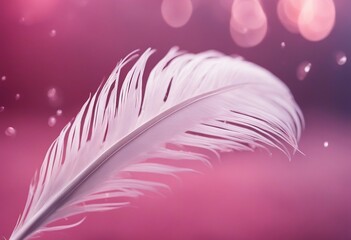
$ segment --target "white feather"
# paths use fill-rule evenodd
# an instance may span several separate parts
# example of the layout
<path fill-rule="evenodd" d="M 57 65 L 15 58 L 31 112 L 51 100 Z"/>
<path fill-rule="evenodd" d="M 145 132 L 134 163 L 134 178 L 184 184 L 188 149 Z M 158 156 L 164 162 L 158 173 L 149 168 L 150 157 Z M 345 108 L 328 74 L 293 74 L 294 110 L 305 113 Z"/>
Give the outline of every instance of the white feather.
<path fill-rule="evenodd" d="M 179 159 L 196 160 L 209 164 L 208 156 L 195 150 L 206 149 L 209 154 L 232 150 L 252 150 L 257 147 L 274 146 L 289 154 L 286 144 L 296 150 L 303 122 L 301 113 L 287 87 L 269 72 L 251 63 L 211 51 L 198 54 L 186 54 L 173 49 L 154 67 L 149 75 L 143 90 L 143 76 L 146 63 L 153 52 L 149 48 L 136 62 L 127 74 L 124 81 L 120 83 L 121 69 L 137 55 L 131 54 L 119 63 L 106 82 L 93 96 L 88 99 L 73 121 L 66 126 L 49 148 L 39 173 L 33 179 L 24 211 L 11 236 L 11 240 L 25 239 L 44 231 L 57 230 L 75 226 L 80 223 L 64 226 L 46 226 L 54 221 L 87 212 L 108 210 L 118 208 L 128 204 L 125 199 L 142 195 L 146 191 L 153 191 L 166 186 L 161 183 L 129 178 L 121 172 L 139 172 L 161 174 L 173 174 L 191 169 L 172 166 L 172 162 Z M 153 158 L 166 159 L 161 163 L 144 162 Z M 179 147 L 189 150 L 179 152 Z"/>

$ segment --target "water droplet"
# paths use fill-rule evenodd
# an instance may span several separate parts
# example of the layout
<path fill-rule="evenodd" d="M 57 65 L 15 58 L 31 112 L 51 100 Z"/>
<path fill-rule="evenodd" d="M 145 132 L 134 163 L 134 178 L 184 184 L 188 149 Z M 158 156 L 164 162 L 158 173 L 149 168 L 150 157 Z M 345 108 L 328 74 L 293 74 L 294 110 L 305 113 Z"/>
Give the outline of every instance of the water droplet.
<path fill-rule="evenodd" d="M 311 69 L 311 63 L 309 63 L 307 64 L 306 65 L 304 68 L 304 70 L 307 74 Z"/>
<path fill-rule="evenodd" d="M 15 96 L 15 100 L 19 100 L 21 96 L 18 92 Z"/>
<path fill-rule="evenodd" d="M 56 114 L 57 116 L 61 116 L 63 112 L 61 109 L 58 109 L 56 112 Z"/>
<path fill-rule="evenodd" d="M 1 77 L 1 80 L 4 81 L 8 78 L 4 75 L 4 76 Z"/>
<path fill-rule="evenodd" d="M 5 107 L 4 106 L 0 106 L 0 113 L 4 111 L 5 109 Z"/>
<path fill-rule="evenodd" d="M 55 37 L 57 33 L 55 29 L 52 29 L 49 34 L 50 37 Z"/>
<path fill-rule="evenodd" d="M 161 6 L 161 10 L 162 16 L 165 21 L 168 25 L 172 27 L 177 28 L 184 26 L 189 20 L 192 14 L 193 8 L 191 0 L 163 0 Z"/>
<path fill-rule="evenodd" d="M 312 67 L 312 64 L 309 62 L 305 61 L 303 62 L 298 66 L 297 71 L 297 78 L 300 80 L 304 80 L 306 78 Z"/>
<path fill-rule="evenodd" d="M 323 145 L 326 149 L 329 145 L 329 142 L 327 141 L 325 141 Z"/>
<path fill-rule="evenodd" d="M 57 120 L 56 119 L 54 116 L 50 116 L 52 117 L 49 117 L 48 121 L 48 125 L 51 127 L 55 126 Z"/>
<path fill-rule="evenodd" d="M 56 88 L 50 88 L 47 93 L 48 98 L 52 98 L 56 97 L 57 92 Z"/>
<path fill-rule="evenodd" d="M 281 42 L 281 48 L 285 48 L 286 47 L 286 43 L 285 42 Z"/>
<path fill-rule="evenodd" d="M 47 95 L 49 102 L 50 105 L 54 107 L 58 107 L 62 102 L 62 98 L 60 96 L 59 90 L 57 88 L 53 87 L 51 88 L 47 91 Z"/>
<path fill-rule="evenodd" d="M 16 134 L 16 129 L 12 127 L 8 127 L 5 131 L 5 135 L 10 137 L 14 137 Z"/>
<path fill-rule="evenodd" d="M 336 60 L 338 65 L 342 66 L 343 65 L 347 62 L 347 55 L 346 57 L 345 53 L 341 52 L 338 52 L 336 55 Z"/>

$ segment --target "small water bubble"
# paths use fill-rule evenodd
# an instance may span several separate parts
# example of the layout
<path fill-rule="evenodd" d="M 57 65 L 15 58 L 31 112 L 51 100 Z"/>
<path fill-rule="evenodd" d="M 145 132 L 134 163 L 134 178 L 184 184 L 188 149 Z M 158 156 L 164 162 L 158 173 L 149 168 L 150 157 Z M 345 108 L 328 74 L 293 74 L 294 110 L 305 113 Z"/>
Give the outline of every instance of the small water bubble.
<path fill-rule="evenodd" d="M 5 81 L 7 78 L 4 74 L 1 78 L 2 81 Z"/>
<path fill-rule="evenodd" d="M 61 116 L 63 112 L 61 109 L 58 109 L 56 112 L 56 114 L 57 116 Z"/>
<path fill-rule="evenodd" d="M 19 100 L 21 97 L 21 96 L 18 92 L 15 96 L 15 100 Z"/>
<path fill-rule="evenodd" d="M 20 23 L 22 24 L 26 22 L 26 21 L 25 17 L 21 17 L 19 20 Z"/>
<path fill-rule="evenodd" d="M 55 37 L 57 33 L 55 29 L 52 29 L 49 34 L 50 37 Z"/>
<path fill-rule="evenodd" d="M 325 141 L 323 145 L 326 149 L 329 145 L 329 142 L 327 141 Z"/>
<path fill-rule="evenodd" d="M 50 88 L 47 93 L 47 95 L 49 99 L 57 97 L 56 96 L 57 92 L 56 88 Z"/>
<path fill-rule="evenodd" d="M 286 47 L 286 43 L 285 42 L 281 42 L 281 48 L 285 48 Z"/>
<path fill-rule="evenodd" d="M 16 129 L 12 127 L 8 127 L 5 131 L 5 135 L 10 137 L 14 137 L 16 134 Z"/>
<path fill-rule="evenodd" d="M 300 80 L 304 80 L 310 71 L 311 71 L 312 65 L 310 62 L 304 61 L 306 62 L 303 62 L 298 66 L 297 71 L 297 78 Z"/>
<path fill-rule="evenodd" d="M 49 104 L 54 107 L 57 107 L 61 105 L 62 101 L 61 94 L 60 94 L 58 89 L 54 87 L 53 87 L 49 89 L 48 88 L 47 95 L 49 102 Z"/>
<path fill-rule="evenodd" d="M 52 117 L 49 117 L 48 121 L 48 125 L 51 127 L 55 126 L 57 120 L 56 119 L 54 116 L 50 116 Z"/>
<path fill-rule="evenodd" d="M 345 53 L 342 52 L 338 52 L 336 55 L 336 60 L 337 64 L 341 66 L 344 65 L 347 61 L 347 55 L 346 57 Z"/>
<path fill-rule="evenodd" d="M 35 20 L 33 17 L 29 16 L 25 17 L 23 17 L 19 18 L 19 22 L 18 20 L 19 24 L 20 24 L 24 26 L 28 26 L 32 25 Z"/>
<path fill-rule="evenodd" d="M 4 111 L 5 109 L 5 107 L 4 106 L 0 106 L 0 113 Z"/>
<path fill-rule="evenodd" d="M 306 66 L 304 68 L 305 73 L 306 73 L 310 72 L 311 68 L 311 63 L 310 63 L 306 64 Z"/>

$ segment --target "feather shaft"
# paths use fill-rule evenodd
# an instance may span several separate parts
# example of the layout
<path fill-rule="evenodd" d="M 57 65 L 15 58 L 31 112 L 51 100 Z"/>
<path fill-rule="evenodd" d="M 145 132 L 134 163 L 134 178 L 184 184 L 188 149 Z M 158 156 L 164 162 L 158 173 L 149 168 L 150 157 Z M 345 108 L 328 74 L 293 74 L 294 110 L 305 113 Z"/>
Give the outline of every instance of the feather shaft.
<path fill-rule="evenodd" d="M 112 147 L 105 152 L 95 161 L 83 171 L 64 189 L 59 192 L 47 203 L 40 210 L 36 215 L 34 215 L 30 222 L 23 226 L 20 232 L 11 238 L 11 240 L 21 240 L 33 232 L 43 224 L 51 214 L 68 201 L 70 196 L 83 184 L 89 179 L 89 177 L 97 171 L 110 160 L 113 155 L 115 155 L 141 135 L 164 120 L 171 116 L 173 116 L 180 111 L 202 100 L 208 100 L 211 96 L 227 92 L 239 86 L 232 86 L 220 89 L 197 96 L 171 108 L 159 115 L 155 118 L 150 120 L 142 126 L 137 129 L 118 142 Z M 170 134 L 170 136 L 161 140 L 166 140 L 174 134 Z M 144 151 L 140 151 L 134 156 L 136 157 L 139 153 Z M 179 132 L 178 128 L 173 132 Z M 184 132 L 186 129 L 183 129 Z"/>
<path fill-rule="evenodd" d="M 125 200 L 115 201 L 120 197 L 136 197 L 142 195 L 144 191 L 154 191 L 165 184 L 143 180 L 129 179 L 118 174 L 126 171 L 173 175 L 178 172 L 197 171 L 187 168 L 175 167 L 168 163 L 141 163 L 146 160 L 159 157 L 173 161 L 180 158 L 208 163 L 207 155 L 194 152 L 182 152 L 166 148 L 164 144 L 169 143 L 174 145 L 207 150 L 219 157 L 219 152 L 231 150 L 252 150 L 257 147 L 273 146 L 289 154 L 285 144 L 291 145 L 296 151 L 303 122 L 301 113 L 286 87 L 277 79 L 266 71 L 254 65 L 213 52 L 209 52 L 196 55 L 186 54 L 182 55 L 173 49 L 151 71 L 144 93 L 142 89 L 142 78 L 146 63 L 153 50 L 147 50 L 137 61 L 128 73 L 121 89 L 117 90 L 121 68 L 135 56 L 130 55 L 119 64 L 104 85 L 85 103 L 75 119 L 65 127 L 49 149 L 38 175 L 31 184 L 25 208 L 10 238 L 12 240 L 22 240 L 44 231 L 58 230 L 76 226 L 81 222 L 64 226 L 46 226 L 60 219 L 87 212 L 105 211 L 121 207 L 129 204 Z M 108 198 L 110 202 L 98 202 Z"/>

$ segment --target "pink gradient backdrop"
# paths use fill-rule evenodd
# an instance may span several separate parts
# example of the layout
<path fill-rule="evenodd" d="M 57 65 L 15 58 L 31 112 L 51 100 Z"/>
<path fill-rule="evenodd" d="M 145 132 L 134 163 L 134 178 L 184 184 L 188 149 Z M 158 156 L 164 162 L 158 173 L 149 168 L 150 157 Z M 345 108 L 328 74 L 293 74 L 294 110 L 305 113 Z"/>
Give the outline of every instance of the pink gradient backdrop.
<path fill-rule="evenodd" d="M 267 68 L 283 80 L 292 90 L 306 117 L 306 127 L 301 142 L 301 150 L 307 155 L 296 154 L 290 163 L 282 154 L 275 152 L 270 156 L 264 152 L 224 154 L 222 164 L 216 164 L 213 170 L 205 170 L 204 174 L 183 174 L 181 183 L 170 179 L 174 191 L 163 197 L 151 195 L 136 200 L 131 207 L 105 213 L 90 214 L 86 221 L 79 227 L 59 232 L 44 234 L 42 239 L 205 239 L 351 239 L 351 147 L 351 71 L 350 62 L 338 67 L 334 56 L 337 51 L 342 51 L 350 57 L 351 21 L 348 10 L 351 6 L 348 0 L 335 0 L 337 16 L 335 28 L 327 39 L 312 43 L 285 30 L 276 17 L 276 1 L 263 1 L 268 20 L 268 35 L 259 46 L 245 49 L 239 47 L 232 41 L 229 30 L 230 11 L 222 8 L 217 1 L 194 1 L 193 15 L 185 26 L 177 29 L 169 27 L 161 18 L 161 1 L 124 0 L 88 1 L 67 0 L 56 4 L 32 23 L 24 24 L 21 20 L 20 1 L 0 2 L 0 76 L 6 75 L 6 81 L 0 81 L 0 105 L 6 108 L 0 115 L 0 235 L 9 236 L 26 200 L 28 187 L 35 170 L 39 168 L 47 148 L 62 128 L 76 113 L 90 92 L 94 92 L 103 79 L 108 75 L 118 60 L 135 49 L 145 49 L 150 46 L 159 50 L 153 58 L 154 63 L 171 47 L 176 45 L 185 50 L 195 52 L 213 49 L 229 54 L 238 54 Z M 55 114 L 57 107 L 49 104 L 46 91 L 52 87 L 57 88 L 62 99 L 61 107 L 63 115 L 57 118 L 57 124 L 51 128 L 47 123 L 49 117 Z M 311 71 L 303 82 L 296 79 L 296 69 L 302 61 L 312 62 Z M 17 135 L 13 138 L 5 135 L 4 130 L 10 126 L 16 127 Z M 21 100 L 15 101 L 15 93 L 21 93 Z M 49 36 L 52 29 L 56 30 L 56 37 Z M 279 46 L 282 41 L 287 43 L 286 49 Z M 330 145 L 326 148 L 322 145 L 326 140 Z"/>

